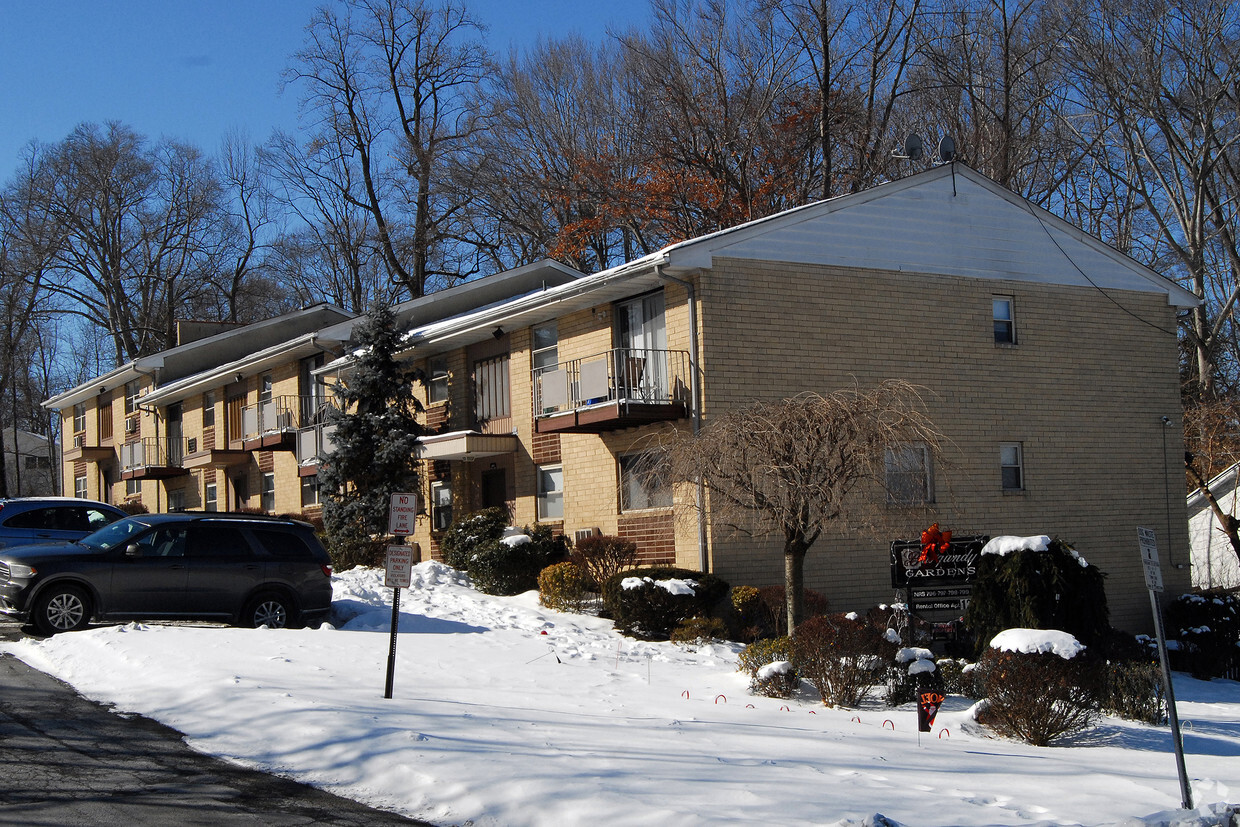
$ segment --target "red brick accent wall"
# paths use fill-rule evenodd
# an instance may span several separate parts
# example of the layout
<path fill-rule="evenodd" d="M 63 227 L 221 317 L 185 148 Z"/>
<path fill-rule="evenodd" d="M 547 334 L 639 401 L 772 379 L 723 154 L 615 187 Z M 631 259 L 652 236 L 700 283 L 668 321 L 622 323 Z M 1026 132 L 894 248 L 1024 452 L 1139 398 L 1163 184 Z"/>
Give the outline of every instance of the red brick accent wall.
<path fill-rule="evenodd" d="M 433 433 L 441 431 L 448 423 L 449 417 L 447 404 L 437 404 L 426 409 L 425 414 L 427 430 Z"/>
<path fill-rule="evenodd" d="M 560 433 L 534 434 L 532 455 L 533 461 L 536 465 L 552 465 L 561 463 L 561 448 Z"/>
<path fill-rule="evenodd" d="M 620 516 L 618 526 L 618 537 L 633 542 L 637 547 L 639 565 L 676 565 L 675 549 L 674 513 L 664 513 L 635 516 Z"/>
<path fill-rule="evenodd" d="M 258 455 L 258 463 L 260 472 L 269 473 L 274 470 L 274 459 L 272 451 L 260 451 Z"/>

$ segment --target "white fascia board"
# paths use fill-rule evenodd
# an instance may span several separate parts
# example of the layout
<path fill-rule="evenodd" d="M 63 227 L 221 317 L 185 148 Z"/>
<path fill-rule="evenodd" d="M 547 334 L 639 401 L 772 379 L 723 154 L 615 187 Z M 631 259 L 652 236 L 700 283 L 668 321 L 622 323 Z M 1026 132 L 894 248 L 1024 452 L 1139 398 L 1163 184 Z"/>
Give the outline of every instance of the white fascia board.
<path fill-rule="evenodd" d="M 311 333 L 263 350 L 239 360 L 234 361 L 168 384 L 145 396 L 142 401 L 143 406 L 164 405 L 182 400 L 195 393 L 211 389 L 227 383 L 226 379 L 239 373 L 246 377 L 260 372 L 265 368 L 283 364 L 291 359 L 322 350 L 318 333 Z"/>

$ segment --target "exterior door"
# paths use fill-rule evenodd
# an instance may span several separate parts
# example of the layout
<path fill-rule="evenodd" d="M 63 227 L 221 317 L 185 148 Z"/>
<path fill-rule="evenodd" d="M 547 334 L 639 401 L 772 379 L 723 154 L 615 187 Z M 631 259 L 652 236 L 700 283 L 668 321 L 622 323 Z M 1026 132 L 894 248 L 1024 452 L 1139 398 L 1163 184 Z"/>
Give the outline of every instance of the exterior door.
<path fill-rule="evenodd" d="M 664 307 L 664 296 L 661 291 L 617 305 L 617 355 L 615 369 L 618 385 L 629 398 L 648 401 L 660 401 L 668 396 L 667 346 Z"/>
<path fill-rule="evenodd" d="M 167 466 L 179 467 L 182 463 L 184 456 L 184 447 L 182 417 L 182 405 L 178 403 L 166 407 L 166 440 L 167 444 L 166 457 Z"/>

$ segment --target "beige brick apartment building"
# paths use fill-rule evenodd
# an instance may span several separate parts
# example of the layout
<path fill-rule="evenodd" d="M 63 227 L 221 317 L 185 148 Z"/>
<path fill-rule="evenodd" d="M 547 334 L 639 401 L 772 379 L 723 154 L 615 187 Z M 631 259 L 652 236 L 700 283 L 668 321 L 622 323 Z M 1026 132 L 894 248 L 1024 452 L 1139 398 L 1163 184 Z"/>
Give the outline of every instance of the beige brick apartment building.
<path fill-rule="evenodd" d="M 1051 534 L 1071 542 L 1106 574 L 1113 623 L 1137 631 L 1150 623 L 1135 535 L 1138 525 L 1157 530 L 1168 590 L 1189 588 L 1184 502 L 1179 494 L 1180 421 L 1175 314 L 1197 302 L 1187 291 L 959 164 L 954 164 L 672 246 L 626 265 L 585 276 L 550 262 L 521 268 L 400 306 L 397 314 L 412 330 L 406 356 L 427 370 L 427 423 L 436 434 L 423 439 L 425 516 L 415 537 L 425 558 L 436 554 L 435 532 L 462 513 L 489 505 L 506 505 L 516 524 L 553 523 L 565 532 L 616 534 L 636 541 L 645 560 L 708 569 L 737 585 L 781 582 L 779 540 L 738 537 L 704 520 L 676 516 L 695 491 L 652 489 L 629 471 L 660 428 L 708 425 L 713 414 L 755 401 L 899 377 L 926 387 L 930 415 L 951 441 L 947 467 L 931 467 L 916 445 L 893 463 L 914 479 L 945 527 L 964 534 Z M 196 369 L 158 377 L 133 399 L 140 439 L 182 443 L 152 466 L 150 449 L 135 460 L 132 435 L 100 436 L 95 388 L 124 378 L 110 374 L 46 402 L 65 417 L 65 489 L 110 500 L 141 497 L 148 507 L 259 508 L 280 513 L 318 507 L 317 467 L 331 449 L 320 415 L 325 382 L 348 371 L 346 344 L 354 321 L 344 317 L 227 359 Z M 806 582 L 843 611 L 891 601 L 888 539 L 824 535 L 806 557 Z M 137 363 L 119 370 L 150 376 Z M 908 535 L 925 527 L 909 519 Z"/>

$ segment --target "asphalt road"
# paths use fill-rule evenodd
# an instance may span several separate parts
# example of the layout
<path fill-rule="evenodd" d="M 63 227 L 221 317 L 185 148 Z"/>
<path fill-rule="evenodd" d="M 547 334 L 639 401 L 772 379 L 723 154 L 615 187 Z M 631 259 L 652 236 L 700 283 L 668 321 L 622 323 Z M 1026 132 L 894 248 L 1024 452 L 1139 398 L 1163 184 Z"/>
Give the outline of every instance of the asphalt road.
<path fill-rule="evenodd" d="M 79 696 L 71 687 L 6 655 L 0 657 L 0 819 L 0 825 L 224 825 L 400 825 L 425 824 L 371 808 L 292 781 L 238 767 L 189 749 L 178 732 L 139 715 L 121 715 Z M 0 619 L 0 640 L 15 640 L 26 634 L 17 624 Z"/>

